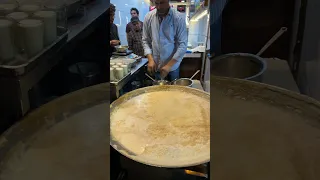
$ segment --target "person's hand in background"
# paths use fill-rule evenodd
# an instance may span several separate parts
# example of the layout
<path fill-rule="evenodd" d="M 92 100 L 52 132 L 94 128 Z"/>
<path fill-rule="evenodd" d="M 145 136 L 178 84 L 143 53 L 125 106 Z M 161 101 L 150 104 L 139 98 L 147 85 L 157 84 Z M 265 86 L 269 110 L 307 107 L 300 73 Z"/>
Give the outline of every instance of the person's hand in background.
<path fill-rule="evenodd" d="M 112 40 L 111 39 L 110 44 L 112 47 L 119 45 L 120 41 L 118 40 Z"/>

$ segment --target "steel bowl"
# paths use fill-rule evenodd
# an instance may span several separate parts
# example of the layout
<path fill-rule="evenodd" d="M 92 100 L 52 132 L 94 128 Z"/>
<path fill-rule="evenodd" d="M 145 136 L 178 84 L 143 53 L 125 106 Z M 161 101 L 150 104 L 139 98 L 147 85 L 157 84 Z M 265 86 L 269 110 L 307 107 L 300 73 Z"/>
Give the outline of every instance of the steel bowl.
<path fill-rule="evenodd" d="M 159 86 L 164 85 L 170 85 L 171 83 L 169 81 L 165 80 L 156 80 L 158 81 L 155 81 L 154 80 L 153 85 L 161 85 Z"/>
<path fill-rule="evenodd" d="M 258 56 L 252 54 L 244 53 L 230 53 L 232 54 L 227 54 L 213 58 L 212 57 L 211 64 L 211 74 L 215 76 L 229 77 L 233 78 L 249 80 L 259 82 L 261 82 L 263 73 L 266 71 L 267 65 L 264 59 Z"/>
<path fill-rule="evenodd" d="M 119 46 L 115 46 L 116 50 L 116 51 L 121 53 L 122 52 L 126 52 L 128 50 L 128 46 L 124 46 L 120 45 Z"/>
<path fill-rule="evenodd" d="M 193 81 L 188 78 L 182 78 L 174 80 L 171 84 L 173 85 L 184 86 L 192 87 L 193 83 Z"/>

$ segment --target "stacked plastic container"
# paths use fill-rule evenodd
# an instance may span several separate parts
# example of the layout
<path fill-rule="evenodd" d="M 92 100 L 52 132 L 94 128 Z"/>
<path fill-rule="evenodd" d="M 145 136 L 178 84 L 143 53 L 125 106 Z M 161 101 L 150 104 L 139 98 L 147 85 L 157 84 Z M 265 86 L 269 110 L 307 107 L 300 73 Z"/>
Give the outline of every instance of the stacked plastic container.
<path fill-rule="evenodd" d="M 58 27 L 66 28 L 66 17 L 63 17 L 63 12 L 67 11 L 65 5 L 54 0 L 48 1 L 35 1 L 31 0 L 25 1 L 16 1 L 10 0 L 0 1 L 0 62 L 5 62 L 13 60 L 19 56 L 29 59 L 36 55 L 44 49 L 54 43 L 58 37 Z"/>

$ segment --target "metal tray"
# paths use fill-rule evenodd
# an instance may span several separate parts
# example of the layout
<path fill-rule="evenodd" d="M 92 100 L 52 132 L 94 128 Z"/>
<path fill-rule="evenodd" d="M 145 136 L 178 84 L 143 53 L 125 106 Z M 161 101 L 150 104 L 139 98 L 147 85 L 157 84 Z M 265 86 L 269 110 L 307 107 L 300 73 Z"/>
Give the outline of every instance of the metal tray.
<path fill-rule="evenodd" d="M 50 58 L 60 50 L 61 50 L 64 44 L 66 44 L 68 37 L 69 30 L 65 28 L 59 27 L 58 28 L 58 38 L 50 45 L 44 48 L 43 50 L 33 57 L 29 59 L 26 58 L 21 55 L 17 55 L 15 60 L 11 60 L 10 62 L 1 62 L 0 65 L 0 75 L 5 76 L 20 76 L 30 71 L 34 67 L 36 66 L 38 62 L 44 59 Z"/>
<path fill-rule="evenodd" d="M 128 50 L 125 52 L 114 52 L 111 54 L 121 56 L 126 56 L 134 52 L 132 50 Z"/>

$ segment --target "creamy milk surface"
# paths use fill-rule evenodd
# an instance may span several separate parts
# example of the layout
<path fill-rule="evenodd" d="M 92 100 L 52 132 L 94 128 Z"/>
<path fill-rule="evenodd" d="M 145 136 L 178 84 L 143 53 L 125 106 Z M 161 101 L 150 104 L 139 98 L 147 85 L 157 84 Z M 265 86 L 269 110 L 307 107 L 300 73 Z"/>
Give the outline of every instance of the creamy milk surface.
<path fill-rule="evenodd" d="M 200 158 L 207 159 L 210 155 L 210 104 L 209 100 L 197 96 L 189 93 L 178 91 L 163 91 L 161 92 L 153 92 L 147 93 L 137 96 L 122 104 L 111 114 L 110 124 L 111 134 L 114 139 L 126 149 L 137 156 L 142 159 L 151 160 L 150 163 L 172 165 L 181 162 L 195 161 Z"/>

